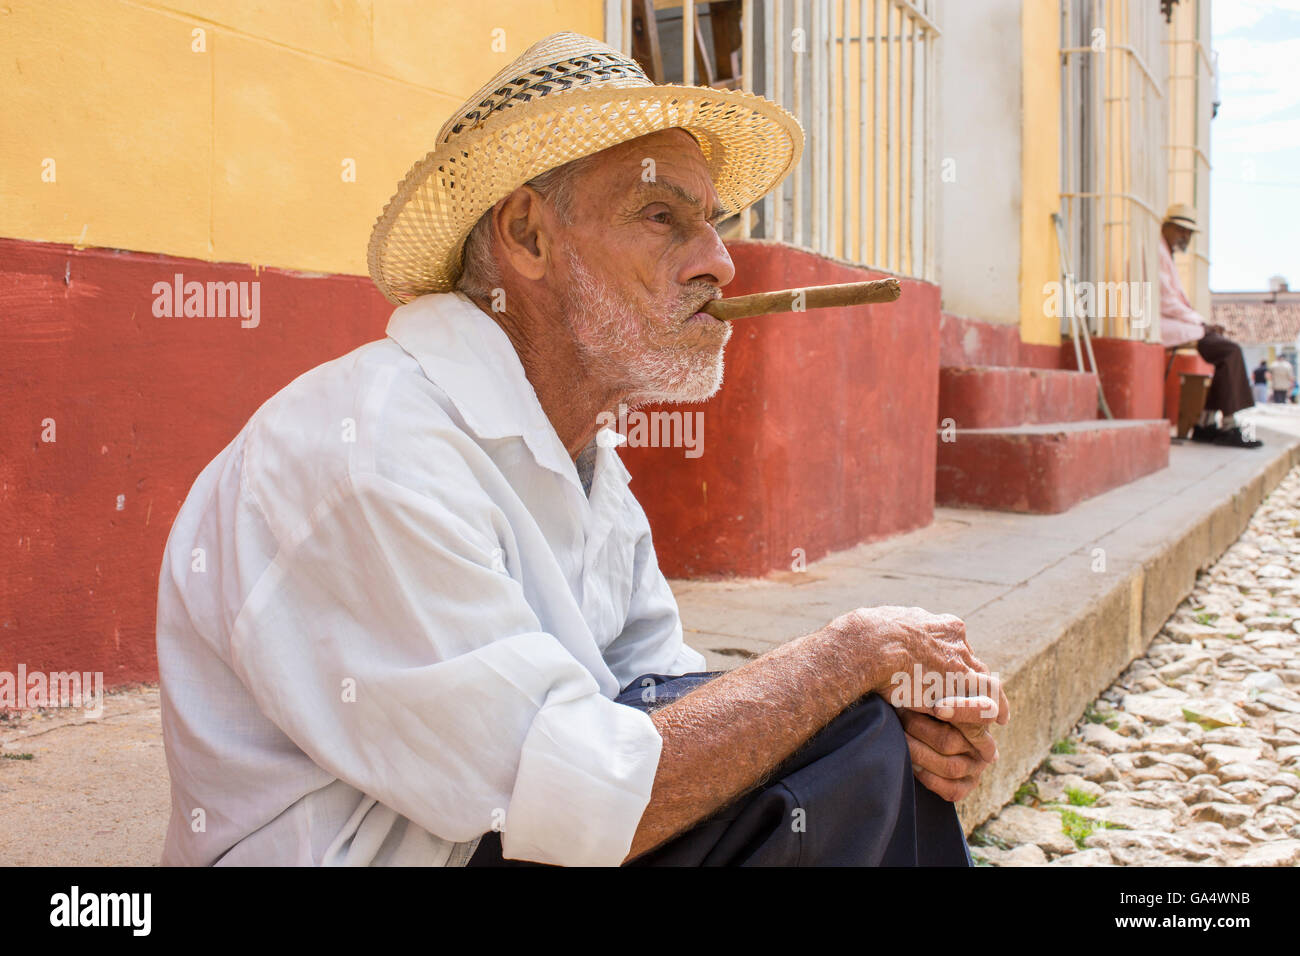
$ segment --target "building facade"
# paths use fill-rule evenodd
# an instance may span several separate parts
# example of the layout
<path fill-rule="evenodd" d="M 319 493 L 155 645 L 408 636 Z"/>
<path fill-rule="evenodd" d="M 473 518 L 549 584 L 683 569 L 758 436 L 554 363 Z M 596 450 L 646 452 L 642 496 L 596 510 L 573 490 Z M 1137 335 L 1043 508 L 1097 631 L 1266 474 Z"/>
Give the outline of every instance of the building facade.
<path fill-rule="evenodd" d="M 805 159 L 775 194 L 722 225 L 738 274 L 727 295 L 900 275 L 906 292 L 894 305 L 795 314 L 736 327 L 723 392 L 699 408 L 704 428 L 691 449 L 636 442 L 623 453 L 670 576 L 705 577 L 797 571 L 826 552 L 928 525 L 937 503 L 1050 511 L 1162 465 L 1159 319 L 1129 313 L 1089 316 L 1100 381 L 1117 417 L 1134 419 L 1110 437 L 1095 429 L 1097 374 L 1078 371 L 1067 319 L 1052 311 L 1052 285 L 1153 283 L 1159 219 L 1167 201 L 1191 202 L 1208 227 L 1209 0 L 1181 0 L 1166 23 L 1157 3 L 1131 0 L 737 0 L 704 4 L 667 0 L 485 0 L 479 4 L 308 0 L 290 5 L 173 0 L 155 3 L 12 0 L 0 31 L 0 70 L 9 98 L 0 125 L 0 373 L 7 386 L 0 524 L 9 542 L 0 583 L 0 668 L 103 670 L 110 685 L 154 677 L 153 620 L 158 566 L 169 527 L 194 478 L 266 398 L 303 371 L 382 335 L 391 308 L 368 281 L 364 249 L 375 216 L 456 105 L 538 38 L 569 29 L 636 53 L 660 82 L 748 88 L 783 103 L 807 131 Z M 1181 262 L 1195 304 L 1208 309 L 1203 245 Z M 214 309 L 188 309 L 190 283 L 227 292 Z M 1058 450 L 1093 462 L 1059 480 Z"/>

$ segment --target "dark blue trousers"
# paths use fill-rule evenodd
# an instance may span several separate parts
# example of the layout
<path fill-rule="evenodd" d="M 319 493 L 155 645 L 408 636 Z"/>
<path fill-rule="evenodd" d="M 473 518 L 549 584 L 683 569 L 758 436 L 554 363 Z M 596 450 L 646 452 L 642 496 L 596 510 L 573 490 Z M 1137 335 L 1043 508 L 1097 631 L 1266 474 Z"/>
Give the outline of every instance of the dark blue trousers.
<path fill-rule="evenodd" d="M 955 807 L 915 781 L 904 733 L 892 706 L 873 693 L 852 704 L 784 762 L 762 784 L 676 838 L 627 864 L 634 866 L 966 866 L 972 865 Z M 667 705 L 719 674 L 707 673 L 669 677 L 651 674 L 635 680 L 616 701 L 648 711 Z M 499 833 L 485 834 L 469 866 L 536 865 L 502 858 Z"/>

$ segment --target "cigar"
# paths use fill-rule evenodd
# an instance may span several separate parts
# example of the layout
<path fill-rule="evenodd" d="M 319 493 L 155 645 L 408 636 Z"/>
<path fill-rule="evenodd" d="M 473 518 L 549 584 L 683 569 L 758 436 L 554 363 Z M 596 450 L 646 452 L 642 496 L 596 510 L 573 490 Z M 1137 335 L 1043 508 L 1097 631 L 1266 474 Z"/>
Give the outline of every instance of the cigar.
<path fill-rule="evenodd" d="M 783 290 L 714 300 L 703 307 L 702 311 L 716 318 L 727 321 L 760 315 L 834 307 L 893 302 L 901 296 L 901 288 L 898 278 L 886 279 Z"/>

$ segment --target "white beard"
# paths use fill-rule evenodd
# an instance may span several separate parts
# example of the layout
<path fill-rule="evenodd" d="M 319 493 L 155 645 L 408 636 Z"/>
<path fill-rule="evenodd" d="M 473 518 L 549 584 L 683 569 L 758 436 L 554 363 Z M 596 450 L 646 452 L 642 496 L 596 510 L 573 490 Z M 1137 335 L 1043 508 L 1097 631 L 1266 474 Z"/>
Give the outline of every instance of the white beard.
<path fill-rule="evenodd" d="M 681 300 L 665 303 L 654 313 L 643 312 L 624 299 L 613 285 L 588 270 L 570 248 L 566 253 L 572 276 L 565 309 L 589 371 L 600 379 L 630 393 L 626 401 L 630 408 L 652 402 L 700 402 L 717 393 L 723 380 L 723 350 L 732 333 L 729 323 L 719 333 L 709 330 L 707 340 L 680 344 L 657 345 L 655 337 L 680 338 L 685 324 L 682 315 L 691 315 L 714 294 L 714 288 L 701 283 L 683 293 Z"/>

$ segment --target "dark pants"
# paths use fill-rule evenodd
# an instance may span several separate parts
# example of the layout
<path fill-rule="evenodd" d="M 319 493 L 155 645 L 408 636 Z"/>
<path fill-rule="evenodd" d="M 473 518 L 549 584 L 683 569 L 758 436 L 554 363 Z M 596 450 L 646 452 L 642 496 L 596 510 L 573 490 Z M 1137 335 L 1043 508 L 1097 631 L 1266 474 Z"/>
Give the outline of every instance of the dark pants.
<path fill-rule="evenodd" d="M 766 783 L 746 794 L 680 836 L 632 862 L 631 866 L 906 866 L 927 865 L 969 866 L 971 857 L 954 807 L 915 781 L 906 740 L 896 713 L 887 702 L 873 693 L 852 704 L 775 770 Z M 651 674 L 637 680 L 617 698 L 618 702 L 650 711 L 666 705 L 718 675 L 713 673 L 666 677 Z M 536 865 L 502 858 L 499 833 L 485 834 L 469 866 Z"/>
<path fill-rule="evenodd" d="M 1205 410 L 1222 412 L 1225 416 L 1255 405 L 1248 372 L 1240 348 L 1235 342 L 1218 333 L 1207 333 L 1197 343 L 1197 351 L 1203 359 L 1214 366 L 1214 372 L 1206 398 Z"/>

